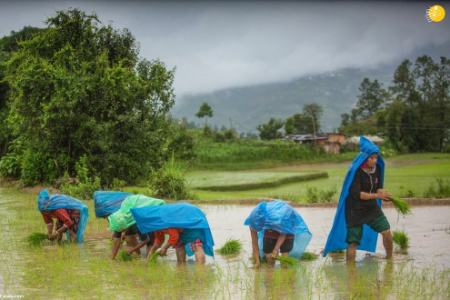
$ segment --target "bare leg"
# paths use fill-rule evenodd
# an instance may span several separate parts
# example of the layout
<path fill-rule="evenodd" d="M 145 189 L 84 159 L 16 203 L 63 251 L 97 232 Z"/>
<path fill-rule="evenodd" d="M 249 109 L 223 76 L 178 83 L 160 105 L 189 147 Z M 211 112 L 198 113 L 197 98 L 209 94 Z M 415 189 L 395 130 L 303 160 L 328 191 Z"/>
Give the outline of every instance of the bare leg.
<path fill-rule="evenodd" d="M 177 260 L 178 264 L 185 264 L 186 262 L 186 253 L 184 247 L 185 246 L 181 246 L 181 247 L 176 248 L 176 252 Z"/>
<path fill-rule="evenodd" d="M 195 245 L 195 256 L 197 264 L 205 264 L 205 254 L 202 246 Z"/>
<path fill-rule="evenodd" d="M 352 243 L 348 245 L 346 256 L 347 263 L 351 263 L 355 262 L 356 252 L 357 245 L 356 243 Z"/>
<path fill-rule="evenodd" d="M 388 230 L 381 232 L 381 234 L 383 239 L 383 243 L 386 253 L 386 257 L 387 259 L 391 259 L 392 258 L 393 246 L 393 240 L 392 235 L 390 230 Z"/>

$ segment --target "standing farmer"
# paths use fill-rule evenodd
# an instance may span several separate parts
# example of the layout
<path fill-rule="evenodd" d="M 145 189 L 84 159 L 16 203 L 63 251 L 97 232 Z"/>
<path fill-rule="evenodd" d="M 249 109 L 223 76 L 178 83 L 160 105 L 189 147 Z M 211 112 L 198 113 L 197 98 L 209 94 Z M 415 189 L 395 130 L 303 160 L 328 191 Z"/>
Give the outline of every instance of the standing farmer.
<path fill-rule="evenodd" d="M 373 143 L 365 137 L 361 136 L 360 141 L 360 153 L 353 161 L 345 178 L 333 226 L 327 240 L 323 255 L 325 256 L 330 252 L 347 249 L 347 262 L 354 262 L 357 249 L 373 252 L 376 250 L 377 236 L 379 232 L 382 236 L 387 258 L 391 258 L 393 246 L 392 237 L 389 223 L 381 209 L 381 200 L 388 201 L 390 195 L 387 191 L 383 190 L 384 172 L 384 162 L 381 157 L 379 148 Z"/>

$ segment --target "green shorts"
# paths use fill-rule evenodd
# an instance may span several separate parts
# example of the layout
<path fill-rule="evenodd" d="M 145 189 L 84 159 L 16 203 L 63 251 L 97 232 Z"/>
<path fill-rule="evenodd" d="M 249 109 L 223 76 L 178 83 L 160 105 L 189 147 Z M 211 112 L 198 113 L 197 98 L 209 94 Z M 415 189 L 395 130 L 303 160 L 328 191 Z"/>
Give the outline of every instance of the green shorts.
<path fill-rule="evenodd" d="M 388 221 L 384 214 L 383 214 L 366 224 L 369 226 L 375 231 L 378 233 L 391 229 Z M 347 237 L 346 242 L 350 244 L 350 243 L 354 243 L 359 245 L 362 237 L 363 230 L 363 226 L 361 224 L 360 226 L 356 226 L 350 227 L 347 228 Z"/>

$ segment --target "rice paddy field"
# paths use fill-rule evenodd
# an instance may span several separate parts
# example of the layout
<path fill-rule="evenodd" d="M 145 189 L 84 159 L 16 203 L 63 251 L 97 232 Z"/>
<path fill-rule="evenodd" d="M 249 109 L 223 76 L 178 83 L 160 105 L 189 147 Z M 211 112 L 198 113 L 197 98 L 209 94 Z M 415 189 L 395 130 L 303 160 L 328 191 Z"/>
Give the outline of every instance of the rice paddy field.
<path fill-rule="evenodd" d="M 379 240 L 377 251 L 373 256 L 359 251 L 355 267 L 346 266 L 343 254 L 307 261 L 301 261 L 293 267 L 280 267 L 279 262 L 273 269 L 263 266 L 255 271 L 249 258 L 251 253 L 249 229 L 243 226 L 244 220 L 254 206 L 246 205 L 200 205 L 209 220 L 217 249 L 230 239 L 239 240 L 243 247 L 238 254 L 223 256 L 217 253 L 215 259 L 208 258 L 206 266 L 198 266 L 190 262 L 185 266 L 176 266 L 175 252 L 169 250 L 168 257 L 160 258 L 155 263 L 147 264 L 139 256 L 130 261 L 113 260 L 109 259 L 111 243 L 105 220 L 95 218 L 92 202 L 86 202 L 91 212 L 84 245 L 71 244 L 55 245 L 45 241 L 42 247 L 30 246 L 26 238 L 33 232 L 45 233 L 45 225 L 35 205 L 36 191 L 24 191 L 14 187 L 1 187 L 0 192 L 0 224 L 3 232 L 0 241 L 0 296 L 5 297 L 12 296 L 27 299 L 194 299 L 450 299 L 450 206 L 412 207 L 412 214 L 400 217 L 394 208 L 387 208 L 385 212 L 391 224 L 392 229 L 405 231 L 409 237 L 409 249 L 395 254 L 393 262 L 382 259 L 384 252 Z M 335 208 L 296 208 L 308 224 L 313 237 L 307 251 L 319 255 L 324 244 L 333 219 Z"/>
<path fill-rule="evenodd" d="M 266 169 L 257 169 L 234 171 L 200 170 L 191 171 L 187 173 L 187 180 L 196 199 L 203 200 L 242 199 L 249 199 L 269 197 L 285 199 L 299 203 L 307 203 L 308 199 L 307 194 L 308 189 L 316 189 L 320 191 L 335 191 L 332 201 L 337 201 L 344 178 L 350 161 L 335 163 L 300 164 L 292 163 Z M 450 154 L 430 153 L 422 154 L 415 154 L 401 155 L 385 159 L 386 165 L 385 176 L 385 189 L 399 197 L 424 197 L 430 185 L 435 184 L 438 177 L 450 181 Z M 203 189 L 200 187 L 221 185 L 223 186 L 240 184 L 245 187 L 248 183 L 263 181 L 274 181 L 291 176 L 306 174 L 316 174 L 327 172 L 328 176 L 316 179 L 292 182 L 272 187 L 259 187 L 248 190 L 235 190 L 231 191 L 226 189 L 213 191 Z"/>

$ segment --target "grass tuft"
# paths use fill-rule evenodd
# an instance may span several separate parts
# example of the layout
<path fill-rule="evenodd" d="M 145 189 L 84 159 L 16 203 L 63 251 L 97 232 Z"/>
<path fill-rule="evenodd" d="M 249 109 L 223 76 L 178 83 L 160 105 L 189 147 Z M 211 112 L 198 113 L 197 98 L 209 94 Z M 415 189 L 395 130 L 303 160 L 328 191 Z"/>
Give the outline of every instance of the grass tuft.
<path fill-rule="evenodd" d="M 280 261 L 281 264 L 290 266 L 294 266 L 298 264 L 299 262 L 299 260 L 295 258 L 288 256 L 277 256 L 275 259 L 279 261 Z"/>
<path fill-rule="evenodd" d="M 150 264 L 154 264 L 157 263 L 159 255 L 159 251 L 156 251 L 150 255 L 148 261 Z"/>
<path fill-rule="evenodd" d="M 48 239 L 48 238 L 47 234 L 39 233 L 36 232 L 31 234 L 27 237 L 27 241 L 30 246 L 35 247 L 42 246 L 42 242 Z"/>
<path fill-rule="evenodd" d="M 395 208 L 399 214 L 406 215 L 410 213 L 411 211 L 409 203 L 407 202 L 403 199 L 396 197 L 395 197 L 390 198 L 390 199 Z"/>
<path fill-rule="evenodd" d="M 120 260 L 125 261 L 131 261 L 133 259 L 131 253 L 130 255 L 127 251 L 123 250 L 119 253 Z"/>
<path fill-rule="evenodd" d="M 304 252 L 301 258 L 301 260 L 308 261 L 316 260 L 318 257 L 318 255 L 314 253 L 308 252 Z"/>
<path fill-rule="evenodd" d="M 217 251 L 222 255 L 235 255 L 239 254 L 242 248 L 241 242 L 239 240 L 231 239 L 230 239 L 226 241 L 226 243 Z"/>
<path fill-rule="evenodd" d="M 403 231 L 394 231 L 393 234 L 393 240 L 396 245 L 398 245 L 401 250 L 406 250 L 409 246 L 409 238 L 407 234 Z"/>

